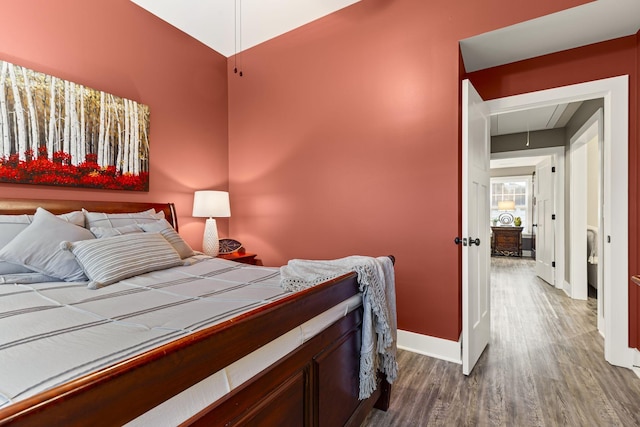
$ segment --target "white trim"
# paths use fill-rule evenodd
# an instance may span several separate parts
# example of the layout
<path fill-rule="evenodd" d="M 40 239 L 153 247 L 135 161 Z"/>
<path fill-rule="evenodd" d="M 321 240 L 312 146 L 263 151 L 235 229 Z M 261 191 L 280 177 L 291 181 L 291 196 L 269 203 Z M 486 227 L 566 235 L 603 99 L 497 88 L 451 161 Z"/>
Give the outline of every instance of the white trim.
<path fill-rule="evenodd" d="M 551 147 L 531 149 L 512 151 L 508 151 L 493 153 L 491 153 L 491 160 L 498 159 L 508 159 L 516 157 L 543 157 L 552 155 L 557 154 L 560 152 L 564 152 L 564 146 L 557 146 L 555 147 Z M 487 101 L 488 105 L 495 101 Z M 492 109 L 492 114 L 495 114 Z"/>
<path fill-rule="evenodd" d="M 556 214 L 556 220 L 554 224 L 554 234 L 555 247 L 554 258 L 556 262 L 555 274 L 555 283 L 557 288 L 564 280 L 566 267 L 564 262 L 565 258 L 565 234 L 564 230 L 565 218 L 565 207 L 564 203 L 565 197 L 565 153 L 563 148 L 559 153 L 552 157 L 552 162 L 556 168 L 556 176 L 553 177 L 555 192 L 555 197 L 554 201 Z"/>
<path fill-rule="evenodd" d="M 599 80 L 487 101 L 491 114 L 522 110 L 565 102 L 581 101 L 599 98 L 604 98 L 604 193 L 605 197 L 603 213 L 604 225 L 604 234 L 611 237 L 611 242 L 604 245 L 604 314 L 606 319 L 605 332 L 605 358 L 610 364 L 631 368 L 633 360 L 633 353 L 628 344 L 629 318 L 628 304 L 629 300 L 628 293 L 628 171 L 629 77 L 626 75 Z"/>
<path fill-rule="evenodd" d="M 571 286 L 569 282 L 565 280 L 563 280 L 563 287 L 561 288 L 565 293 L 568 297 L 571 297 Z"/>
<path fill-rule="evenodd" d="M 640 353 L 637 349 L 633 349 L 633 354 L 634 362 L 632 367 L 632 371 L 640 378 Z"/>
<path fill-rule="evenodd" d="M 439 338 L 402 330 L 397 330 L 397 347 L 404 350 L 455 363 L 462 364 L 461 353 L 461 341 L 456 342 Z"/>
<path fill-rule="evenodd" d="M 587 300 L 588 292 L 586 260 L 587 246 L 587 156 L 588 142 L 594 131 L 594 124 L 597 137 L 597 122 L 598 116 L 596 112 L 571 138 L 569 148 L 569 185 L 570 189 L 569 200 L 570 211 L 569 218 L 570 251 L 569 258 L 569 294 L 572 299 Z"/>
<path fill-rule="evenodd" d="M 587 183 L 587 144 L 596 137 L 598 141 L 599 168 L 598 172 L 599 180 L 597 192 L 598 202 L 598 230 L 602 229 L 601 209 L 602 203 L 601 195 L 602 179 L 602 154 L 600 149 L 603 142 L 603 109 L 599 108 L 571 137 L 569 146 L 570 156 L 570 219 L 569 223 L 570 247 L 570 296 L 575 299 L 587 300 L 588 296 L 588 282 L 584 255 L 587 251 L 587 243 L 586 234 L 579 231 L 587 229 L 587 196 L 588 192 Z M 603 297 L 597 301 L 597 310 L 598 328 L 600 332 L 604 334 L 604 320 L 602 316 L 602 307 Z M 598 253 L 602 254 L 602 233 L 598 231 Z M 602 296 L 602 272 L 598 271 L 598 287 Z M 598 263 L 598 269 L 602 271 L 602 263 Z"/>

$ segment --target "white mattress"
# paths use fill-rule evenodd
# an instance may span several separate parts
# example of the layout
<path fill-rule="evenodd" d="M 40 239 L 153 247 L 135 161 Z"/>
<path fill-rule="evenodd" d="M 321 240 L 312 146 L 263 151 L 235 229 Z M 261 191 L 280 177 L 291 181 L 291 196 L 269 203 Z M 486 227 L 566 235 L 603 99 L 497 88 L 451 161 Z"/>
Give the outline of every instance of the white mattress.
<path fill-rule="evenodd" d="M 252 266 L 216 258 L 208 258 L 189 266 L 177 267 L 130 278 L 98 290 L 87 289 L 86 283 L 55 282 L 14 284 L 0 284 L 0 408 L 158 346 L 229 319 L 239 314 L 270 303 L 288 295 L 280 286 L 279 268 Z M 133 421 L 130 425 L 174 425 L 185 420 L 291 351 L 360 304 L 361 296 L 355 296 L 289 332 Z"/>

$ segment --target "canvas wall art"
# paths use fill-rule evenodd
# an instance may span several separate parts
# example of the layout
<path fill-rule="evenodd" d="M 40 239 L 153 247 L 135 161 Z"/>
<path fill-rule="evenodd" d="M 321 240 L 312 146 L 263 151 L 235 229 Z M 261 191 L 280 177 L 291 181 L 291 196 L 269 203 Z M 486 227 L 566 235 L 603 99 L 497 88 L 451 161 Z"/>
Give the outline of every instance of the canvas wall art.
<path fill-rule="evenodd" d="M 149 191 L 149 108 L 145 105 L 0 60 L 0 182 L 85 187 L 103 189 Z"/>

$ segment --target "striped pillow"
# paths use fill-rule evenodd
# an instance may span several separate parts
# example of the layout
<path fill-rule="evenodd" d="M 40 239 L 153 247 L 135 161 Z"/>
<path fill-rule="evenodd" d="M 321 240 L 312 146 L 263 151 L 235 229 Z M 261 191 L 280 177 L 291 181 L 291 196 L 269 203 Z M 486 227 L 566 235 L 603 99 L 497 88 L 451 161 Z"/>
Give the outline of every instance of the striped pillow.
<path fill-rule="evenodd" d="M 71 251 L 89 279 L 88 289 L 97 289 L 127 278 L 148 272 L 164 269 L 180 265 L 183 263 L 180 256 L 166 239 L 158 233 L 135 233 L 97 239 L 62 243 L 63 248 Z"/>
<path fill-rule="evenodd" d="M 169 242 L 180 255 L 182 259 L 194 256 L 195 255 L 193 250 L 181 237 L 173 228 L 169 222 L 164 219 L 151 223 L 140 224 L 137 226 L 146 232 L 158 232 Z"/>
<path fill-rule="evenodd" d="M 136 224 L 131 224 L 119 227 L 93 227 L 89 230 L 98 238 L 112 237 L 114 236 L 135 233 L 140 233 L 144 231 Z"/>

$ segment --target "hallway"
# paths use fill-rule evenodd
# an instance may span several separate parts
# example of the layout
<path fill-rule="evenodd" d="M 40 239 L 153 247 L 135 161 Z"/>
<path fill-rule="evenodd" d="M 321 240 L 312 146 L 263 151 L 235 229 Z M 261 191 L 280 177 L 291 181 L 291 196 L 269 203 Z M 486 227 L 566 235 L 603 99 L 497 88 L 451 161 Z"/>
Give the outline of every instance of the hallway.
<path fill-rule="evenodd" d="M 630 370 L 611 366 L 603 358 L 603 340 L 596 328 L 596 301 L 592 298 L 585 302 L 570 299 L 563 292 L 552 287 L 535 276 L 535 261 L 528 259 L 497 257 L 491 259 L 491 275 L 492 333 L 490 343 L 469 378 L 464 376 L 460 365 L 404 351 L 399 351 L 400 375 L 392 388 L 391 407 L 386 413 L 374 409 L 362 426 L 395 426 L 633 426 L 640 425 L 640 379 Z"/>

